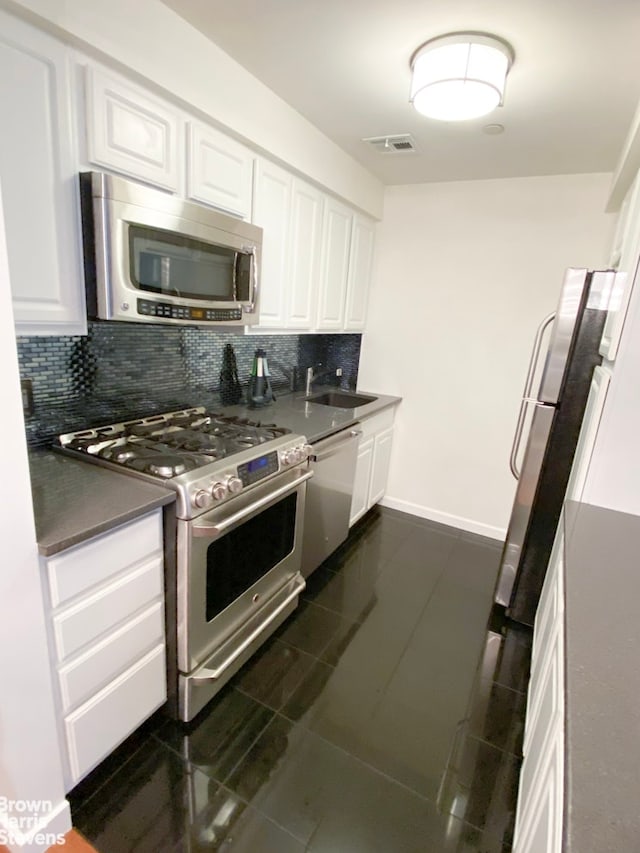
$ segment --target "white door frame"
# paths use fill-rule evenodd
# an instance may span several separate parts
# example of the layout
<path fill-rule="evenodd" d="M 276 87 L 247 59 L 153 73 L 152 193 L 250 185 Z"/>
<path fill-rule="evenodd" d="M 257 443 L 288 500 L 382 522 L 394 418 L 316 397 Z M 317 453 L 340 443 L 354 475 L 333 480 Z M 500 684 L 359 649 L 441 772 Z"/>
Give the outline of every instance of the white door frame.
<path fill-rule="evenodd" d="M 2 439 L 7 450 L 3 480 L 5 493 L 0 516 L 0 701 L 0 846 L 5 845 L 13 853 L 42 853 L 71 828 L 70 809 L 65 797 L 42 594 L 40 561 L 37 547 L 12 307 L 2 201 L 0 187 L 0 396 L 3 418 Z"/>

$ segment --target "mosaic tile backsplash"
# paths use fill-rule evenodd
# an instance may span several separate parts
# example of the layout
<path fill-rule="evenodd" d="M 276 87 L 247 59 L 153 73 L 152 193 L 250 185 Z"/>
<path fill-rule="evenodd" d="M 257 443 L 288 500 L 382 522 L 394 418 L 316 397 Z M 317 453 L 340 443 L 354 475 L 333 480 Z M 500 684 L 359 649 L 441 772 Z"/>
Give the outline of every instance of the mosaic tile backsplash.
<path fill-rule="evenodd" d="M 260 347 L 266 350 L 275 393 L 289 391 L 291 369 L 297 366 L 301 384 L 307 367 L 320 365 L 327 370 L 343 369 L 342 380 L 325 379 L 346 388 L 356 388 L 360 351 L 361 335 L 245 335 L 199 328 L 103 322 L 90 322 L 87 336 L 19 337 L 17 343 L 21 380 L 31 385 L 32 413 L 25 416 L 28 443 L 32 447 L 48 447 L 59 433 L 196 405 L 220 406 L 219 381 L 224 346 L 230 342 L 235 350 L 240 381 L 246 389 L 255 350 Z"/>

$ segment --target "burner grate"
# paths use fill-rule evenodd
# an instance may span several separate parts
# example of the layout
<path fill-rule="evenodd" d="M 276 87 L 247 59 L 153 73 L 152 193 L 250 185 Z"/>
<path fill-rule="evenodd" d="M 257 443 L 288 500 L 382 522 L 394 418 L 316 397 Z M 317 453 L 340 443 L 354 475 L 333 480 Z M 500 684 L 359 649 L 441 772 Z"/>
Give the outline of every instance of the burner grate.
<path fill-rule="evenodd" d="M 207 411 L 203 408 L 194 408 L 97 428 L 60 436 L 60 443 L 63 447 L 90 455 L 130 469 L 167 479 L 260 446 L 290 433 L 289 429 L 268 423 Z"/>

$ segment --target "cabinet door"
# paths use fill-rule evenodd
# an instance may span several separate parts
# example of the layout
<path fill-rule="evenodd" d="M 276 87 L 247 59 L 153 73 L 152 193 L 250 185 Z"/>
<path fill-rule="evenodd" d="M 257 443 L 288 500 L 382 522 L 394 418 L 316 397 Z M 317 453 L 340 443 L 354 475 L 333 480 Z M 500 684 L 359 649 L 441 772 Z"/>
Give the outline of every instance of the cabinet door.
<path fill-rule="evenodd" d="M 344 327 L 346 291 L 349 263 L 353 213 L 348 207 L 331 198 L 327 198 L 324 217 L 321 282 L 320 290 L 317 328 L 340 330 Z"/>
<path fill-rule="evenodd" d="M 3 128 L 0 133 L 0 170 L 9 265 L 16 326 L 19 334 L 86 334 L 86 318 L 80 235 L 79 196 L 71 103 L 70 71 L 66 47 L 52 37 L 0 12 L 0 107 Z"/>
<path fill-rule="evenodd" d="M 592 454 L 600 422 L 606 401 L 611 375 L 607 369 L 598 365 L 594 370 L 577 445 L 566 494 L 566 500 L 581 501 L 587 477 Z"/>
<path fill-rule="evenodd" d="M 365 326 L 368 296 L 373 264 L 375 229 L 374 222 L 357 214 L 354 217 L 348 277 L 346 304 L 346 312 L 344 328 L 348 330 L 362 331 Z"/>
<path fill-rule="evenodd" d="M 604 358 L 611 361 L 616 358 L 633 288 L 638 274 L 640 251 L 640 176 L 638 176 L 628 193 L 621 212 L 613 251 L 611 259 L 611 266 L 626 274 L 626 280 L 623 281 L 617 278 L 611 298 L 599 351 Z"/>
<path fill-rule="evenodd" d="M 294 178 L 292 190 L 292 208 L 290 236 L 290 276 L 289 281 L 290 291 L 288 295 L 286 323 L 289 328 L 310 329 L 315 325 L 315 310 L 319 285 L 324 199 L 323 193 L 303 182 Z"/>
<path fill-rule="evenodd" d="M 384 495 L 386 490 L 391 454 L 393 428 L 389 428 L 376 435 L 374 443 L 374 449 L 368 501 L 368 506 L 370 507 L 377 503 Z"/>
<path fill-rule="evenodd" d="M 361 443 L 358 452 L 349 525 L 351 526 L 368 510 L 368 500 L 370 488 L 370 483 L 374 449 L 374 438 L 369 438 Z"/>
<path fill-rule="evenodd" d="M 254 183 L 254 195 L 253 222 L 264 229 L 262 252 L 261 275 L 259 285 L 260 327 L 284 328 L 286 322 L 285 307 L 285 298 L 288 287 L 288 266 L 287 262 L 290 230 L 292 175 L 267 161 L 259 159 L 256 163 Z"/>
<path fill-rule="evenodd" d="M 208 126 L 193 121 L 189 123 L 187 189 L 188 197 L 216 207 L 245 219 L 249 219 L 251 215 L 253 164 L 253 156 L 250 150 L 222 133 Z"/>
<path fill-rule="evenodd" d="M 87 153 L 89 161 L 173 191 L 179 189 L 179 129 L 181 121 L 177 113 L 166 104 L 152 97 L 148 93 L 125 80 L 96 68 L 87 67 Z"/>

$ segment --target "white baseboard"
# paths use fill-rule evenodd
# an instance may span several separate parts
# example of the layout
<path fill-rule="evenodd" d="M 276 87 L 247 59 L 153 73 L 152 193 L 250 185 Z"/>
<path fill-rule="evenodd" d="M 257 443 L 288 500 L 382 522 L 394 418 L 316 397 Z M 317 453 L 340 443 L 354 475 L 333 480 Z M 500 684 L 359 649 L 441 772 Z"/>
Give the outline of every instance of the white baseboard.
<path fill-rule="evenodd" d="M 36 812 L 15 812 L 19 817 L 23 817 L 26 821 L 21 828 L 13 824 L 8 820 L 6 815 L 0 815 L 0 846 L 5 845 L 11 853 L 44 853 L 52 847 L 64 851 L 65 844 L 64 837 L 72 827 L 70 808 L 67 800 L 63 799 L 57 806 L 48 809 L 41 815 Z"/>
<path fill-rule="evenodd" d="M 462 517 L 442 512 L 407 501 L 386 496 L 380 501 L 380 505 L 393 509 L 473 533 L 494 539 L 504 541 L 506 537 L 506 529 L 496 527 Z"/>

